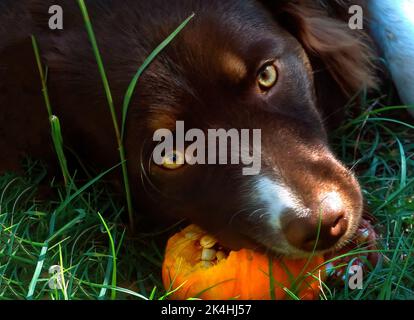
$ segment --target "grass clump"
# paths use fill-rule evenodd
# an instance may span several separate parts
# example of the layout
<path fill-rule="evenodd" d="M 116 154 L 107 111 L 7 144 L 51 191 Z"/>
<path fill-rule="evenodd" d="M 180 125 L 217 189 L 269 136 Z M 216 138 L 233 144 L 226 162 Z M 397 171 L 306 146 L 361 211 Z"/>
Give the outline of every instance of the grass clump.
<path fill-rule="evenodd" d="M 152 298 L 156 298 L 159 292 L 153 288 L 160 287 L 157 273 L 162 258 L 159 251 L 153 250 L 144 254 L 143 247 L 154 248 L 154 244 L 150 238 L 138 237 L 133 239 L 128 237 L 125 225 L 121 218 L 124 210 L 114 202 L 114 196 L 107 190 L 103 175 L 98 176 L 92 183 L 86 182 L 82 188 L 78 189 L 55 185 L 52 180 L 50 187 L 56 199 L 51 201 L 48 195 L 43 194 L 46 171 L 39 163 L 31 163 L 23 176 L 10 173 L 0 177 L 0 299 L 107 299 L 111 298 L 126 299 L 132 298 L 147 299 L 153 291 Z M 48 200 L 39 200 L 46 196 Z"/>
<path fill-rule="evenodd" d="M 362 188 L 367 207 L 367 211 L 375 217 L 376 221 L 375 225 L 380 238 L 379 243 L 382 259 L 375 269 L 365 276 L 363 290 L 349 290 L 345 284 L 333 293 L 332 299 L 364 299 L 397 300 L 414 299 L 414 230 L 414 120 L 408 115 L 407 106 L 389 106 L 392 94 L 385 96 L 380 93 L 378 98 L 363 98 L 362 111 L 358 114 L 348 113 L 350 120 L 342 127 L 338 129 L 333 140 L 333 144 L 340 158 L 355 171 Z"/>

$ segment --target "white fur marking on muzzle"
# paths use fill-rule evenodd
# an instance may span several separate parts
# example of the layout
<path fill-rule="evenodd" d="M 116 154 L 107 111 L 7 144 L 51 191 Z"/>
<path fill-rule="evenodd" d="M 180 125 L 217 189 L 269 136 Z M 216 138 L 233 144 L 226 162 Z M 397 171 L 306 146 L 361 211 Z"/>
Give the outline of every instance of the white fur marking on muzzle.
<path fill-rule="evenodd" d="M 266 177 L 262 177 L 257 181 L 256 188 L 257 196 L 258 200 L 264 203 L 267 207 L 270 219 L 269 223 L 276 229 L 281 229 L 281 216 L 284 211 L 289 210 L 296 212 L 299 216 L 303 217 L 309 215 L 309 209 L 304 208 L 300 200 L 288 186 L 272 180 Z"/>

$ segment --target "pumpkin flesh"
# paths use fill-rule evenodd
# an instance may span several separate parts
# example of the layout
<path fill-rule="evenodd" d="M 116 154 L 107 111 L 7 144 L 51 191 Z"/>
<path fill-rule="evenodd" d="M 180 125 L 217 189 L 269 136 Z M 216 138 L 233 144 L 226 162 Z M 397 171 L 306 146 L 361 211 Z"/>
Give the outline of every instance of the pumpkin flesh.
<path fill-rule="evenodd" d="M 322 269 L 323 257 L 314 257 L 310 260 L 306 259 L 295 260 L 285 259 L 271 259 L 264 254 L 245 249 L 238 251 L 230 251 L 227 258 L 221 260 L 207 261 L 201 261 L 202 246 L 200 244 L 200 240 L 206 233 L 196 226 L 191 225 L 169 239 L 167 246 L 162 272 L 163 282 L 166 290 L 172 292 L 169 298 L 181 300 L 191 298 L 199 298 L 207 300 L 224 300 L 229 299 L 252 300 L 287 299 L 289 290 L 296 294 L 301 299 L 316 299 L 319 295 L 319 277 L 323 282 L 325 273 Z M 269 268 L 272 268 L 272 277 L 269 276 Z"/>

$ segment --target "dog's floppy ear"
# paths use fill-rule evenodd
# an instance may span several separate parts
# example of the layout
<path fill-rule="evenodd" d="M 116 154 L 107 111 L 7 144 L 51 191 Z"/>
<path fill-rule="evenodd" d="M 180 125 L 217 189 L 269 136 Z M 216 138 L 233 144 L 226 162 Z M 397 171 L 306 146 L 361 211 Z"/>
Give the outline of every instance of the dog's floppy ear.
<path fill-rule="evenodd" d="M 339 0 L 327 2 L 322 0 L 297 0 L 295 1 L 265 1 L 267 5 L 274 3 L 272 9 L 277 16 L 278 21 L 300 41 L 310 57 L 311 61 L 316 61 L 316 65 L 325 67 L 330 75 L 337 83 L 345 95 L 351 96 L 363 88 L 376 88 L 375 68 L 372 62 L 374 54 L 369 45 L 370 41 L 363 30 L 352 30 L 348 25 L 347 17 L 349 19 L 347 1 Z"/>

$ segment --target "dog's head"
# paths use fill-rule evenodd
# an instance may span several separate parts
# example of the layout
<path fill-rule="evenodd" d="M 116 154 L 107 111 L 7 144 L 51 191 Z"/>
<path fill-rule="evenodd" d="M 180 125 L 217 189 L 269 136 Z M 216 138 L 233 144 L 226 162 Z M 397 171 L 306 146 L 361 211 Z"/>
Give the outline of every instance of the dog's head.
<path fill-rule="evenodd" d="M 152 200 L 149 206 L 155 211 L 189 219 L 217 236 L 223 244 L 234 248 L 262 246 L 282 254 L 300 256 L 316 250 L 322 251 L 340 247 L 352 236 L 360 220 L 362 209 L 362 198 L 360 188 L 353 174 L 338 161 L 329 149 L 323 118 L 338 105 L 336 101 L 318 101 L 325 89 L 315 75 L 316 71 L 324 74 L 328 88 L 333 87 L 339 100 L 372 83 L 367 47 L 343 22 L 333 19 L 316 6 L 305 4 L 286 4 L 270 9 L 257 2 L 228 1 L 224 4 L 214 1 L 201 4 L 196 1 L 196 5 L 184 13 L 196 12 L 196 16 L 149 68 L 143 78 L 136 97 L 139 107 L 129 123 L 132 127 L 138 118 L 147 117 L 148 126 L 129 139 L 128 151 L 136 148 L 136 142 L 146 136 L 146 141 L 132 157 L 131 171 L 138 162 L 143 165 L 134 175 L 140 177 L 142 187 L 138 200 L 148 197 Z M 216 165 L 208 164 L 163 166 L 154 164 L 151 157 L 154 146 L 152 135 L 156 129 L 166 128 L 174 132 L 177 121 L 183 121 L 186 129 L 202 129 L 207 134 L 207 129 L 261 129 L 261 172 L 256 175 L 243 175 L 240 165 Z M 315 64 L 323 69 L 314 70 Z"/>
<path fill-rule="evenodd" d="M 337 113 L 340 104 L 360 89 L 373 84 L 368 50 L 358 32 L 350 30 L 347 24 L 332 17 L 314 1 L 203 1 L 132 1 L 126 0 L 106 11 L 91 7 L 95 28 L 118 104 L 129 81 L 148 54 L 194 11 L 195 16 L 166 49 L 161 52 L 140 78 L 128 115 L 126 142 L 129 171 L 138 204 L 155 213 L 189 219 L 217 236 L 223 244 L 233 248 L 261 246 L 286 255 L 303 255 L 314 250 L 327 250 L 343 245 L 355 231 L 362 213 L 362 198 L 360 188 L 354 176 L 334 156 L 328 146 L 324 120 Z M 175 130 L 177 121 L 183 121 L 186 129 L 199 129 L 207 135 L 208 129 L 261 129 L 260 172 L 256 175 L 243 175 L 242 165 L 232 164 L 222 165 L 216 164 L 176 165 L 170 163 L 181 154 L 166 154 L 166 166 L 154 163 L 152 155 L 157 144 L 153 140 L 154 132 L 160 129 Z M 73 80 L 71 89 L 75 92 L 103 92 L 89 48 L 80 50 L 86 40 L 86 34 L 79 39 L 67 23 L 68 44 L 64 45 L 60 36 L 55 36 L 55 51 L 45 55 L 52 74 L 55 69 L 65 69 L 65 78 L 69 71 L 83 84 L 86 79 L 97 86 L 77 88 Z M 84 27 L 78 20 L 78 28 Z M 52 43 L 50 37 L 45 45 Z"/>

